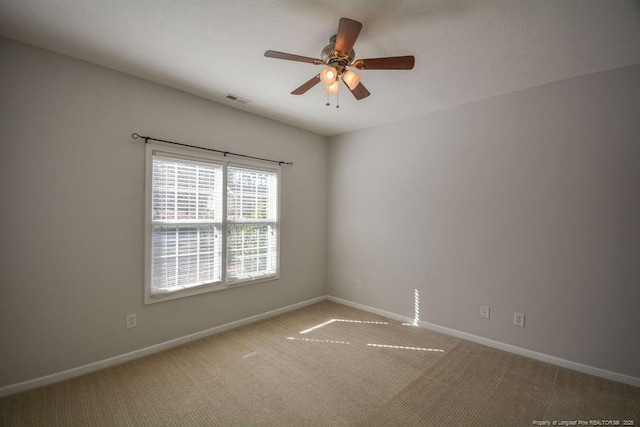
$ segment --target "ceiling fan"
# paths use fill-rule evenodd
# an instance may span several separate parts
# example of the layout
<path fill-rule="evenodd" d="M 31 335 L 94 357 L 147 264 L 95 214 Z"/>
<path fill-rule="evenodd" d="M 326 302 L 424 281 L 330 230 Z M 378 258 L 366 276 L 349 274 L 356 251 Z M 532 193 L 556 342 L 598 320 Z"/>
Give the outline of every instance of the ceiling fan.
<path fill-rule="evenodd" d="M 346 18 L 340 18 L 337 33 L 330 38 L 329 43 L 321 52 L 321 59 L 268 50 L 264 53 L 265 57 L 322 65 L 327 66 L 321 72 L 291 92 L 294 95 L 301 95 L 322 81 L 326 86 L 327 93 L 337 93 L 340 79 L 344 82 L 354 96 L 358 100 L 368 97 L 370 93 L 360 81 L 360 75 L 347 68 L 354 68 L 360 70 L 413 70 L 415 60 L 414 55 L 365 59 L 355 59 L 355 53 L 353 47 L 362 28 L 362 23 Z"/>

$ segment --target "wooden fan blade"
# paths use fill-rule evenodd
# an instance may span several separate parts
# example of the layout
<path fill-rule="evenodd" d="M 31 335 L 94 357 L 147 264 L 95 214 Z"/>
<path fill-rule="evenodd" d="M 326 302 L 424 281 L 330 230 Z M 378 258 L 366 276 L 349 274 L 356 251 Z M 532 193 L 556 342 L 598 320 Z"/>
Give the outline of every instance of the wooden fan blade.
<path fill-rule="evenodd" d="M 308 81 L 303 84 L 290 93 L 293 95 L 301 95 L 305 93 L 321 81 L 319 75 L 316 75 Z"/>
<path fill-rule="evenodd" d="M 264 54 L 265 57 L 294 61 L 301 62 L 316 64 L 323 64 L 323 61 L 321 59 L 317 59 L 286 53 L 271 50 L 267 50 Z"/>
<path fill-rule="evenodd" d="M 335 49 L 337 51 L 342 55 L 349 55 L 362 28 L 362 24 L 360 22 L 346 18 L 341 18 L 339 21 L 338 31 L 336 36 Z"/>
<path fill-rule="evenodd" d="M 352 66 L 359 69 L 368 70 L 409 70 L 413 69 L 415 61 L 414 56 L 408 56 L 388 57 L 365 59 L 360 59 L 354 62 Z"/>
<path fill-rule="evenodd" d="M 371 94 L 370 93 L 362 83 L 359 83 L 352 91 L 349 87 L 349 89 L 354 96 L 357 100 L 360 100 L 369 96 Z"/>

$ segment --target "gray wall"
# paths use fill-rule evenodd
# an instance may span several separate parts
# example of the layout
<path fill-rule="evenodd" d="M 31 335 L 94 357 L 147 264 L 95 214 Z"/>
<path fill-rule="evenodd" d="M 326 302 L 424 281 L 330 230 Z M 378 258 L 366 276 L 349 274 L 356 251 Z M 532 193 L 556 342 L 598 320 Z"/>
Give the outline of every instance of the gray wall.
<path fill-rule="evenodd" d="M 619 373 L 640 377 L 640 348 L 636 314 L 640 293 L 640 121 L 640 66 L 596 74 L 519 92 L 386 126 L 333 138 L 329 143 L 321 137 L 116 72 L 0 38 L 0 188 L 2 236 L 0 254 L 0 387 L 72 368 L 326 294 L 412 317 L 414 313 L 414 289 L 419 290 L 421 320 Z M 281 280 L 143 307 L 143 260 L 144 146 L 129 137 L 132 132 L 296 162 L 282 172 L 282 271 Z M 525 329 L 512 327 L 513 311 L 527 314 Z M 136 312 L 139 327 L 125 330 L 124 315 Z M 479 305 L 491 305 L 491 320 L 479 319 Z M 363 280 L 363 290 L 355 290 L 355 280 Z"/>
<path fill-rule="evenodd" d="M 0 258 L 0 387 L 93 362 L 326 294 L 326 238 L 327 138 L 271 121 L 110 70 L 0 38 L 0 136 L 0 188 L 2 239 Z M 130 139 L 133 132 L 215 148 L 296 162 L 294 167 L 282 167 L 282 201 L 281 280 L 167 302 L 143 306 L 143 271 L 144 143 Z M 125 330 L 125 314 L 137 313 L 138 327 Z"/>
<path fill-rule="evenodd" d="M 329 253 L 328 294 L 410 317 L 414 315 L 414 288 L 419 291 L 420 320 L 606 370 L 640 377 L 640 339 L 638 313 L 640 298 L 640 65 L 563 81 L 502 96 L 397 123 L 332 138 L 329 153 Z M 526 314 L 526 328 L 513 326 L 513 312 Z M 491 306 L 491 320 L 482 320 L 479 316 L 480 305 Z M 362 291 L 355 288 L 356 279 L 364 282 Z"/>

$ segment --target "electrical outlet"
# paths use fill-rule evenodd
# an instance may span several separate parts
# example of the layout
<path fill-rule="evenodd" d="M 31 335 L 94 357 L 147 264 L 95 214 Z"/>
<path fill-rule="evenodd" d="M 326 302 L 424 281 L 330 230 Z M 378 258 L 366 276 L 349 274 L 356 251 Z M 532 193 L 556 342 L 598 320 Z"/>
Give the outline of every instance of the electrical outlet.
<path fill-rule="evenodd" d="M 361 280 L 357 280 L 355 285 L 356 289 L 361 290 L 363 289 L 363 284 Z"/>
<path fill-rule="evenodd" d="M 488 306 L 481 306 L 480 309 L 480 317 L 482 318 L 489 319 L 490 317 L 490 307 Z"/>
<path fill-rule="evenodd" d="M 127 329 L 134 328 L 137 326 L 137 322 L 136 315 L 135 313 L 133 314 L 126 315 L 126 327 Z"/>
<path fill-rule="evenodd" d="M 525 314 L 519 313 L 514 313 L 514 324 L 515 326 L 524 327 L 525 325 Z"/>

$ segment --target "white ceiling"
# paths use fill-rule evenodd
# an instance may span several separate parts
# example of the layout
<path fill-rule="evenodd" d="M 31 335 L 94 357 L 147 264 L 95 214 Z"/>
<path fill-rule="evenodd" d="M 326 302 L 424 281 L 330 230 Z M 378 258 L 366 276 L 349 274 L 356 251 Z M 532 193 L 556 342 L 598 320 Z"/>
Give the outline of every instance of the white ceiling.
<path fill-rule="evenodd" d="M 640 0 L 230 0 L 1 0 L 0 5 L 0 35 L 95 63 L 327 136 L 375 126 L 567 78 L 640 63 Z M 340 109 L 325 106 L 326 97 L 321 84 L 299 97 L 289 93 L 321 71 L 318 65 L 264 58 L 264 51 L 270 49 L 317 58 L 336 30 L 340 16 L 363 22 L 363 28 L 354 47 L 358 59 L 412 54 L 417 58 L 413 71 L 361 71 L 362 82 L 373 95 L 357 102 L 344 86 L 340 93 Z M 223 99 L 228 92 L 252 101 L 244 105 Z"/>

